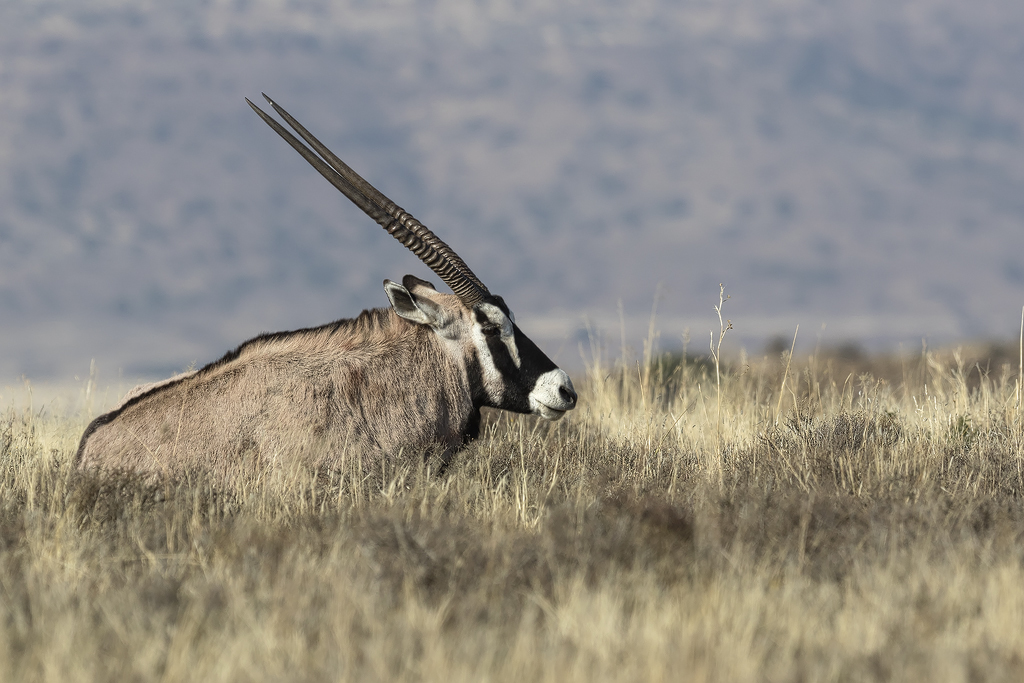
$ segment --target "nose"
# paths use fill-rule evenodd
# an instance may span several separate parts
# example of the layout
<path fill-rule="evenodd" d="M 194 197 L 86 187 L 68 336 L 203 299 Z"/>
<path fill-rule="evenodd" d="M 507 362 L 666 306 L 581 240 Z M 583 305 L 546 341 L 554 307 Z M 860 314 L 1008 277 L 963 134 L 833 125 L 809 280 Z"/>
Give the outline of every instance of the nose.
<path fill-rule="evenodd" d="M 576 404 L 577 400 L 577 395 L 573 388 L 569 386 L 564 385 L 559 388 L 559 397 L 573 408 Z"/>

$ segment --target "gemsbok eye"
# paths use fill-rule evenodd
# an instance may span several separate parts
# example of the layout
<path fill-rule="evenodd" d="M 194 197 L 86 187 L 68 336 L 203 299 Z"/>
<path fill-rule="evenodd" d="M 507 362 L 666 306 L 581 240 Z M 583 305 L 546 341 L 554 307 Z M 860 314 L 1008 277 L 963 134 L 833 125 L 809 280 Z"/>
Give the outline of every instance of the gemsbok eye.
<path fill-rule="evenodd" d="M 487 326 L 482 328 L 482 332 L 487 336 L 500 336 L 501 332 L 501 328 L 495 325 Z"/>

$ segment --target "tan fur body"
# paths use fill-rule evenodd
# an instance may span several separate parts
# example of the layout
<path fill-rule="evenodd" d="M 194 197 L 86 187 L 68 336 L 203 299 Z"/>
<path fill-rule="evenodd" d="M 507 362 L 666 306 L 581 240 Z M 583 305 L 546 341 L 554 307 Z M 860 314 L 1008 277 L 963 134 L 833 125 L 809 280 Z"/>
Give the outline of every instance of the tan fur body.
<path fill-rule="evenodd" d="M 452 451 L 461 446 L 469 423 L 480 418 L 472 398 L 464 357 L 425 326 L 409 323 L 390 309 L 377 309 L 322 327 L 257 337 L 208 367 L 130 393 L 121 406 L 95 420 L 84 433 L 76 461 L 80 468 L 97 467 L 174 475 L 197 469 L 229 478 L 243 468 L 260 470 L 298 463 L 320 469 L 336 468 L 346 458 L 361 457 L 368 464 L 382 457 L 421 457 L 432 450 Z"/>

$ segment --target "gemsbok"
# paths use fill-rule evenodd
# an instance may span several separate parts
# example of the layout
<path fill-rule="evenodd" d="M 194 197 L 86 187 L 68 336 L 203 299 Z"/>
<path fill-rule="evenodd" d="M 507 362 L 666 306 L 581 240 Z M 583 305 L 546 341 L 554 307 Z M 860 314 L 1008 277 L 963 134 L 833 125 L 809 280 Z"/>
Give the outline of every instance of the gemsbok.
<path fill-rule="evenodd" d="M 479 435 L 482 407 L 491 407 L 556 420 L 575 407 L 578 398 L 571 381 L 515 324 L 513 313 L 501 297 L 492 293 L 447 244 L 353 171 L 267 95 L 263 96 L 309 147 L 249 100 L 251 108 L 336 188 L 424 262 L 454 293 L 439 293 L 431 283 L 407 274 L 401 284 L 384 279 L 383 286 L 391 305 L 317 327 L 256 336 L 203 368 L 132 390 L 117 407 L 93 420 L 86 428 L 76 454 L 76 467 L 131 471 L 157 475 L 202 471 L 228 477 L 251 468 L 261 471 L 297 464 L 319 469 L 338 467 L 345 458 L 360 457 L 371 463 L 383 458 L 440 456 L 443 468 L 457 450 Z"/>

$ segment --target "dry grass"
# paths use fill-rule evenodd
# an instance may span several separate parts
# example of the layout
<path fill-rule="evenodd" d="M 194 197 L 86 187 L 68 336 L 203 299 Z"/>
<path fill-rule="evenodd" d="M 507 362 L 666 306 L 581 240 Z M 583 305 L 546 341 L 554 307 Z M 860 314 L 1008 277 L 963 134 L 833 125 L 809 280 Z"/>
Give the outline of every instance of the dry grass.
<path fill-rule="evenodd" d="M 199 474 L 186 481 L 149 483 L 126 476 L 77 476 L 68 465 L 85 420 L 11 407 L 0 424 L 0 680 L 578 681 L 1021 680 L 1024 676 L 1024 439 L 1015 365 L 998 367 L 930 353 L 849 371 L 850 358 L 813 358 L 791 364 L 781 396 L 786 363 L 770 359 L 721 367 L 721 414 L 713 364 L 591 364 L 578 413 L 555 425 L 501 415 L 441 478 L 418 466 L 365 472 L 356 460 L 337 473 L 285 472 L 220 490 Z"/>

